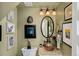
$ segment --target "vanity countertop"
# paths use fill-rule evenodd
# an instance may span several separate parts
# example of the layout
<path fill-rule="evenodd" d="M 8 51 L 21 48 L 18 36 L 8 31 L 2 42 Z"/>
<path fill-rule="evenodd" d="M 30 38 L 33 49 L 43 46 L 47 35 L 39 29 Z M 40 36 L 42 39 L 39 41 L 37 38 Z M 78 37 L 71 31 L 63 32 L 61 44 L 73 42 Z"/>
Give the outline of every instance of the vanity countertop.
<path fill-rule="evenodd" d="M 62 56 L 62 52 L 60 50 L 54 49 L 53 51 L 49 51 L 45 50 L 45 48 L 44 47 L 40 47 L 38 50 L 39 57 L 40 56 Z"/>

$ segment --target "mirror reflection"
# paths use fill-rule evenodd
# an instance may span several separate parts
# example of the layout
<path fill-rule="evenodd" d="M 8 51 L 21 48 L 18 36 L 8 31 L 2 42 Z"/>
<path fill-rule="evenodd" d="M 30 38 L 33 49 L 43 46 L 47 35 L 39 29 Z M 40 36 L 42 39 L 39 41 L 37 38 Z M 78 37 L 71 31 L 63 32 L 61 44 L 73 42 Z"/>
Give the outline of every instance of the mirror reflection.
<path fill-rule="evenodd" d="M 47 38 L 51 37 L 54 31 L 54 24 L 53 20 L 50 16 L 46 16 L 42 19 L 41 26 L 41 31 L 43 36 Z"/>

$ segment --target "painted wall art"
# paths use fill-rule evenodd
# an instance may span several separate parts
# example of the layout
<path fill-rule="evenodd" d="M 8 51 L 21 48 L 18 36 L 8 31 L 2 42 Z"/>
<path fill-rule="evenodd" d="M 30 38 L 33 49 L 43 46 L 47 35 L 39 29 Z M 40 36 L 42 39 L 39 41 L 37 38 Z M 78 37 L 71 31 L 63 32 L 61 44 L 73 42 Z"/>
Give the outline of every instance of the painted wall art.
<path fill-rule="evenodd" d="M 68 4 L 64 9 L 64 16 L 65 20 L 71 20 L 72 18 L 72 3 Z"/>
<path fill-rule="evenodd" d="M 8 40 L 8 49 L 12 48 L 14 45 L 14 36 L 10 34 L 10 35 L 7 36 Z"/>
<path fill-rule="evenodd" d="M 63 42 L 64 42 L 70 46 L 72 46 L 72 23 L 70 22 L 66 22 L 68 23 L 63 23 Z"/>
<path fill-rule="evenodd" d="M 36 38 L 36 25 L 24 25 L 24 32 L 25 38 Z"/>
<path fill-rule="evenodd" d="M 9 22 L 7 22 L 7 33 L 11 33 L 15 32 L 15 25 L 13 23 Z"/>
<path fill-rule="evenodd" d="M 14 10 L 13 10 L 8 13 L 7 20 L 11 21 L 14 20 Z"/>
<path fill-rule="evenodd" d="M 2 39 L 2 25 L 0 25 L 0 42 Z"/>

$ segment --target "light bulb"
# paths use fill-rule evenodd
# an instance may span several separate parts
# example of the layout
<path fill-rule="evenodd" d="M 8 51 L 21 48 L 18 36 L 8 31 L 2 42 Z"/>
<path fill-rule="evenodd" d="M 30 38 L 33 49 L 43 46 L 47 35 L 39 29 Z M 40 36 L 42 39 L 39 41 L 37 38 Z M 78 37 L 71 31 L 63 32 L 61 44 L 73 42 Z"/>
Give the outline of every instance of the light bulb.
<path fill-rule="evenodd" d="M 55 16 L 56 15 L 56 11 L 53 11 L 52 14 L 53 15 Z"/>
<path fill-rule="evenodd" d="M 50 15 L 50 12 L 48 11 L 47 10 L 46 15 Z"/>
<path fill-rule="evenodd" d="M 40 10 L 40 15 L 43 16 L 44 14 L 43 9 Z"/>
<path fill-rule="evenodd" d="M 40 11 L 40 15 L 44 15 L 43 11 Z"/>
<path fill-rule="evenodd" d="M 55 17 L 56 13 L 55 7 L 53 10 L 52 8 L 52 15 L 54 15 Z"/>
<path fill-rule="evenodd" d="M 46 15 L 50 15 L 49 9 L 47 7 L 46 11 Z"/>

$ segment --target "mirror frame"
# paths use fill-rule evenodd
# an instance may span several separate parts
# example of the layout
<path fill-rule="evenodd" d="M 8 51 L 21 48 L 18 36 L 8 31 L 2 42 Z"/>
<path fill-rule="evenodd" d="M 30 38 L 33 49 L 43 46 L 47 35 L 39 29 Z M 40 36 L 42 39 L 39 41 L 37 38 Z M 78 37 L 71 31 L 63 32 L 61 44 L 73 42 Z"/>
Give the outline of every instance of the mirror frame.
<path fill-rule="evenodd" d="M 44 16 L 41 22 L 41 31 L 42 35 L 46 38 L 49 38 L 53 35 L 54 31 L 54 23 L 53 19 L 49 16 L 45 16 L 45 18 Z M 46 17 L 49 17 L 52 22 L 53 28 L 52 30 L 52 34 L 48 37 L 46 37 L 43 33 L 42 29 L 42 25 L 43 21 Z"/>

